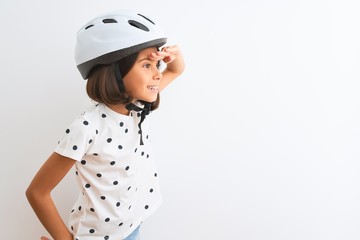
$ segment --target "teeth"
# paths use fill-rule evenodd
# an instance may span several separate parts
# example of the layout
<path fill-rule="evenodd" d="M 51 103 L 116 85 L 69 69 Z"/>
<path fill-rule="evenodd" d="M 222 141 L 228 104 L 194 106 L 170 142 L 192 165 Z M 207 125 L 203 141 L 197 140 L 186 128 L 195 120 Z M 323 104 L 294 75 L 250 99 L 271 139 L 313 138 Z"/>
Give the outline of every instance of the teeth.
<path fill-rule="evenodd" d="M 153 90 L 158 90 L 158 86 L 148 86 L 148 89 Z"/>

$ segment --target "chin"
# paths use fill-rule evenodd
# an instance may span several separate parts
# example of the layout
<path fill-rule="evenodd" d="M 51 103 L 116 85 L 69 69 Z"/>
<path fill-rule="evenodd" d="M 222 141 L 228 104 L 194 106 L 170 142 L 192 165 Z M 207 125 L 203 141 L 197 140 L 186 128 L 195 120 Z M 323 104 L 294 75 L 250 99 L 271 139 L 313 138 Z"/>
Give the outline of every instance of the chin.
<path fill-rule="evenodd" d="M 140 98 L 136 100 L 138 101 L 142 101 L 151 103 L 156 101 L 156 98 Z"/>
<path fill-rule="evenodd" d="M 144 100 L 147 102 L 150 102 L 151 103 L 156 101 L 158 99 L 155 98 L 153 99 Z"/>
<path fill-rule="evenodd" d="M 139 95 L 139 97 L 135 97 L 135 99 L 142 101 L 148 102 L 152 103 L 150 102 L 155 102 L 158 98 L 159 94 L 158 93 L 156 94 L 144 94 L 140 97 Z"/>
<path fill-rule="evenodd" d="M 157 100 L 157 96 L 153 96 L 155 97 L 148 97 L 143 99 L 143 101 L 149 102 L 153 102 Z"/>

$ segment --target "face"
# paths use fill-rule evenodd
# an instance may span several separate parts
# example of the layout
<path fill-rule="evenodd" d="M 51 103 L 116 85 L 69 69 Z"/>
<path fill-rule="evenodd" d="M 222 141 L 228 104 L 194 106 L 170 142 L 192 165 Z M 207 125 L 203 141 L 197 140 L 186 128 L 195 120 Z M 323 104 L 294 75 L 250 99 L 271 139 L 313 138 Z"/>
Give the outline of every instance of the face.
<path fill-rule="evenodd" d="M 155 52 L 158 50 L 154 47 L 145 49 L 139 52 L 138 56 L 133 66 L 123 79 L 125 88 L 127 91 L 131 92 L 135 100 L 141 100 L 149 102 L 153 102 L 157 99 L 157 95 L 159 91 L 159 86 L 162 75 L 159 69 L 158 61 L 150 60 L 148 56 L 151 52 Z"/>

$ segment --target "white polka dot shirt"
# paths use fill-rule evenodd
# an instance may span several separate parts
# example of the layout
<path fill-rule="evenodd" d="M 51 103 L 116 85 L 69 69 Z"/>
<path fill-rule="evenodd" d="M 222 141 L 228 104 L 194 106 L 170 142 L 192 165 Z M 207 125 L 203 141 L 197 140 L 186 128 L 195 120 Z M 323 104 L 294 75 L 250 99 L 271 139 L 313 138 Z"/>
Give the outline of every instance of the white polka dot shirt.
<path fill-rule="evenodd" d="M 155 168 L 148 129 L 147 119 L 142 123 L 143 145 L 140 145 L 140 137 L 138 124 L 140 120 L 139 113 L 131 111 L 129 116 L 118 114 L 102 104 L 97 104 L 82 114 L 69 126 L 64 135 L 60 140 L 55 152 L 75 160 L 76 176 L 81 191 L 78 199 L 71 212 L 69 220 L 69 226 L 76 240 L 116 240 L 123 239 L 128 235 L 159 207 L 161 200 L 157 173 Z"/>

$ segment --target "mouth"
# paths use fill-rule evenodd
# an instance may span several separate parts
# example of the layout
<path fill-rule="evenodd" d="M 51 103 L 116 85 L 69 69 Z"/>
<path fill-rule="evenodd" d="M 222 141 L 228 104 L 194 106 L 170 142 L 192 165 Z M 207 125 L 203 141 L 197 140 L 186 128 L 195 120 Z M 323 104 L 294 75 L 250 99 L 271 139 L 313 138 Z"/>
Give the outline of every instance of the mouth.
<path fill-rule="evenodd" d="M 147 86 L 148 89 L 152 91 L 158 91 L 159 89 L 159 87 L 155 85 L 150 85 L 152 86 Z"/>

